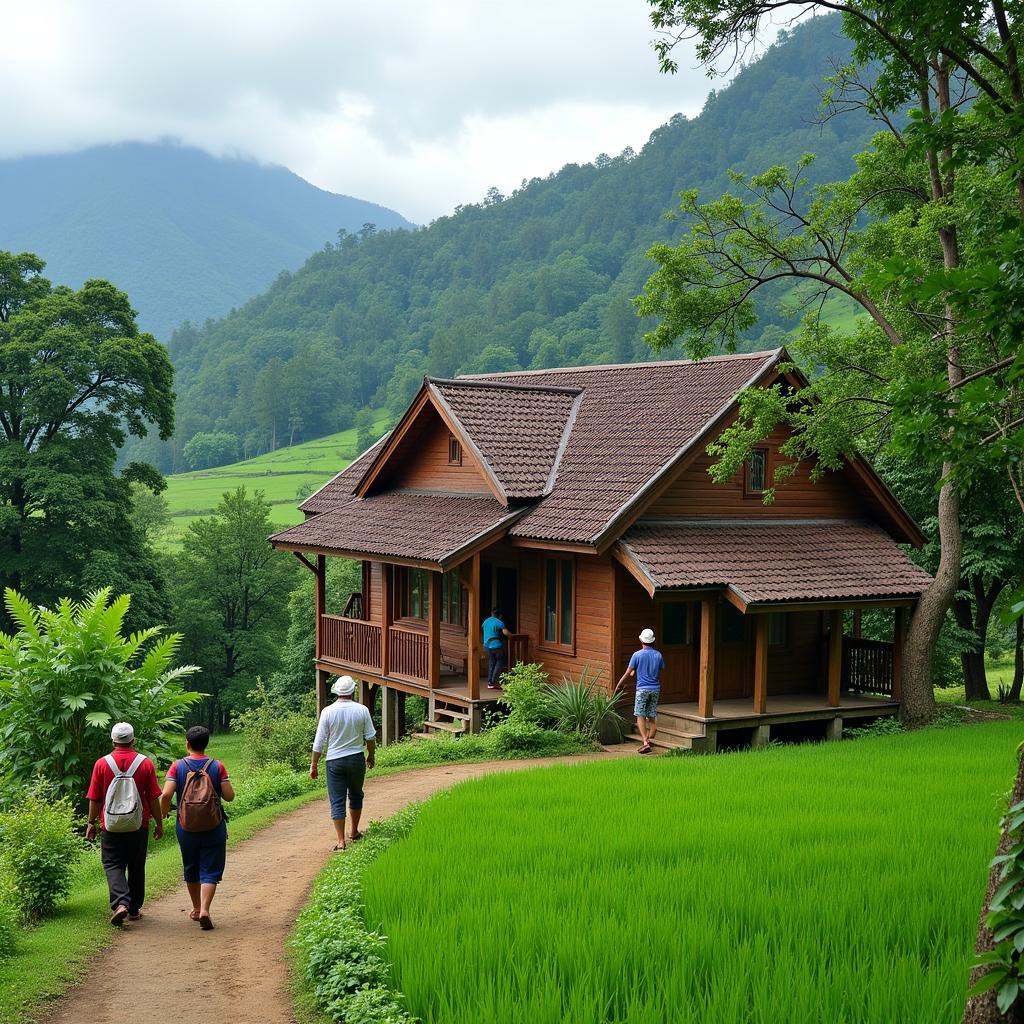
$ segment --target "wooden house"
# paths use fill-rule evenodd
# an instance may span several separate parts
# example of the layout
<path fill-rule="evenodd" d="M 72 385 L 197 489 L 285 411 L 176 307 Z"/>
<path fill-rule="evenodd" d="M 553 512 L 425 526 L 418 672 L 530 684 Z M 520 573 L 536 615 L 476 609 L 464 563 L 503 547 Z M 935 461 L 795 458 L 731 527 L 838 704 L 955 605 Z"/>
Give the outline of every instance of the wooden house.
<path fill-rule="evenodd" d="M 753 743 L 765 742 L 773 724 L 820 719 L 829 736 L 839 735 L 844 720 L 897 712 L 902 641 L 907 612 L 931 579 L 898 546 L 922 544 L 921 531 L 864 460 L 855 457 L 813 482 L 808 465 L 776 482 L 781 429 L 755 449 L 743 472 L 723 485 L 710 480 L 707 446 L 737 415 L 736 393 L 780 381 L 788 356 L 781 350 L 700 360 L 558 369 L 426 380 L 396 428 L 301 505 L 307 520 L 271 537 L 274 547 L 294 552 L 316 575 L 316 664 L 320 702 L 330 674 L 346 672 L 383 691 L 384 742 L 401 735 L 404 694 L 419 694 L 429 701 L 428 728 L 479 729 L 482 709 L 501 695 L 480 685 L 486 670 L 479 623 L 498 606 L 511 632 L 509 660 L 541 662 L 554 680 L 589 666 L 610 689 L 622 674 L 642 628 L 651 626 L 665 658 L 659 738 L 667 744 L 712 748 L 723 729 L 750 729 Z M 332 556 L 362 561 L 362 588 L 327 607 L 325 563 Z M 891 608 L 892 642 L 860 638 L 860 609 Z M 764 504 L 764 491 L 775 486 L 774 502 Z"/>

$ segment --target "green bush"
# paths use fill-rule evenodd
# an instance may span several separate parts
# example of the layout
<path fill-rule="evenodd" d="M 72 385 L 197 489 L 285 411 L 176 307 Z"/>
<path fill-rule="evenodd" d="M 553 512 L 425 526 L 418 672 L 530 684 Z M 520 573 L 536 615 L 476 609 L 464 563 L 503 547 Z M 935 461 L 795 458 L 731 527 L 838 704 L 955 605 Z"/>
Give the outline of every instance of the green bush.
<path fill-rule="evenodd" d="M 585 667 L 576 681 L 569 676 L 565 676 L 561 685 L 556 686 L 548 685 L 543 689 L 543 707 L 545 715 L 559 731 L 576 735 L 588 742 L 600 740 L 604 742 L 617 743 L 622 741 L 624 722 L 616 709 L 622 694 L 617 691 L 609 695 L 599 688 L 601 672 L 592 677 Z"/>
<path fill-rule="evenodd" d="M 509 708 L 510 718 L 519 722 L 540 726 L 548 724 L 545 703 L 545 691 L 549 678 L 540 665 L 535 663 L 520 663 L 503 674 L 501 681 L 503 692 L 502 702 Z"/>
<path fill-rule="evenodd" d="M 520 722 L 511 718 L 483 735 L 492 747 L 494 756 L 498 758 L 558 756 L 573 754 L 594 748 L 597 745 L 578 736 L 541 728 L 532 724 Z"/>
<path fill-rule="evenodd" d="M 274 763 L 286 763 L 293 771 L 304 771 L 309 766 L 313 741 L 317 724 L 315 713 L 315 694 L 307 693 L 298 712 L 289 707 L 268 690 L 262 679 L 257 679 L 256 688 L 248 694 L 250 709 L 236 717 L 235 729 L 244 734 L 251 764 L 258 767 Z"/>
<path fill-rule="evenodd" d="M 19 913 L 15 893 L 15 884 L 6 868 L 0 867 L 0 963 L 9 958 L 15 953 L 17 944 L 18 931 L 16 919 Z"/>
<path fill-rule="evenodd" d="M 201 695 L 184 691 L 181 680 L 197 670 L 190 666 L 170 668 L 182 638 L 177 633 L 160 638 L 160 626 L 124 636 L 122 627 L 131 602 L 127 594 L 111 600 L 110 589 L 98 590 L 82 602 L 60 601 L 55 609 L 36 608 L 25 598 L 9 588 L 5 593 L 6 610 L 19 629 L 13 636 L 0 632 L 0 777 L 24 784 L 40 774 L 55 783 L 63 793 L 78 797 L 84 790 L 95 760 L 109 751 L 109 728 L 114 721 L 129 720 L 150 754 L 170 756 L 180 740 L 183 714 Z"/>
<path fill-rule="evenodd" d="M 69 893 L 76 865 L 86 847 L 77 830 L 74 809 L 69 799 L 57 796 L 51 786 L 41 783 L 29 790 L 20 806 L 0 814 L 0 873 L 6 880 L 4 887 L 21 917 L 27 921 L 35 921 L 51 914 Z"/>
<path fill-rule="evenodd" d="M 271 762 L 258 766 L 250 766 L 232 775 L 232 781 L 237 797 L 227 808 L 228 817 L 238 817 L 269 805 L 281 802 L 322 787 L 324 782 L 311 780 L 307 771 L 295 771 L 285 762 Z"/>

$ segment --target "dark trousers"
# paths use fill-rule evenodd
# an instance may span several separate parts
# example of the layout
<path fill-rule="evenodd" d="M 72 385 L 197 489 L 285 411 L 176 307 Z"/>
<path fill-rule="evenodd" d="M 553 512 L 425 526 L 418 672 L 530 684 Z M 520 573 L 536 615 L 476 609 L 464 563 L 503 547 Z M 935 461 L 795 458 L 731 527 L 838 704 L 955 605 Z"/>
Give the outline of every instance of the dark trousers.
<path fill-rule="evenodd" d="M 120 906 L 126 906 L 131 914 L 138 913 L 143 905 L 145 894 L 145 869 L 149 832 L 148 826 L 135 831 L 124 833 L 111 833 L 104 830 L 101 834 L 101 860 L 107 877 L 111 909 L 115 910 Z"/>
<path fill-rule="evenodd" d="M 505 661 L 505 655 L 503 646 L 496 648 L 488 648 L 488 685 L 496 685 L 500 676 L 503 672 Z"/>

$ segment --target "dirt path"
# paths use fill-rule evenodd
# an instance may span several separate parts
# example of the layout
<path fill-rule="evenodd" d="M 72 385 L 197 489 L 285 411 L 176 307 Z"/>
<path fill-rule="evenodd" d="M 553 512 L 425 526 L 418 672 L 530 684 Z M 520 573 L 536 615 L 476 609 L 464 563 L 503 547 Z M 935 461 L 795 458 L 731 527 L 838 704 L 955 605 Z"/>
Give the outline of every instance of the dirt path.
<path fill-rule="evenodd" d="M 123 1024 L 126 1016 L 153 1015 L 159 1006 L 173 1008 L 174 1016 L 217 1024 L 290 1024 L 294 1021 L 288 988 L 284 945 L 313 880 L 329 857 L 333 838 L 325 801 L 316 801 L 290 813 L 229 852 L 225 880 L 213 905 L 214 932 L 203 932 L 185 916 L 191 905 L 183 886 L 145 905 L 143 920 L 128 926 L 96 960 L 82 983 L 61 1000 L 48 1020 L 52 1024 Z M 562 758 L 515 762 L 495 762 L 431 767 L 370 780 L 366 786 L 366 822 L 384 818 L 457 782 L 497 772 L 584 759 Z M 621 748 L 585 757 L 609 760 L 632 751 Z"/>

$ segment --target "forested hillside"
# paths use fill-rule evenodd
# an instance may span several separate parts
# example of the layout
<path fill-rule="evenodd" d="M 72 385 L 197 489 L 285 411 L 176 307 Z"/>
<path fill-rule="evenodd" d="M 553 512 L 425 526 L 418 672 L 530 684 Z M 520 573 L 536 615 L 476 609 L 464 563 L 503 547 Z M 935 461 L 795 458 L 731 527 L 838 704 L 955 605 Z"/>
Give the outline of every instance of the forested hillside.
<path fill-rule="evenodd" d="M 78 153 L 29 157 L 0 161 L 0 249 L 35 252 L 47 261 L 47 275 L 54 281 L 78 287 L 87 277 L 107 278 L 129 294 L 139 311 L 139 325 L 166 342 L 174 328 L 187 319 L 197 322 L 225 314 L 268 287 L 280 271 L 297 269 L 315 249 L 337 238 L 338 229 L 357 230 L 369 221 L 380 228 L 409 227 L 404 218 L 385 207 L 320 190 L 286 169 L 239 159 L 219 158 L 174 144 L 125 144 L 92 148 Z"/>
<path fill-rule="evenodd" d="M 818 18 L 799 27 L 709 100 L 699 118 L 677 117 L 654 132 L 639 154 L 628 151 L 527 182 L 509 198 L 492 194 L 481 204 L 469 205 L 423 229 L 349 237 L 311 257 L 298 273 L 283 276 L 264 294 L 216 324 L 176 331 L 169 348 L 178 373 L 178 434 L 172 446 L 145 444 L 136 450 L 170 472 L 184 467 L 180 449 L 196 432 L 227 432 L 238 439 L 238 457 L 348 427 L 362 407 L 384 407 L 397 415 L 424 375 L 649 358 L 631 302 L 652 269 L 644 254 L 653 241 L 677 236 L 680 226 L 664 219 L 682 189 L 697 188 L 709 198 L 727 189 L 729 168 L 753 171 L 815 152 L 814 179 L 845 178 L 872 129 L 864 116 L 848 115 L 819 124 L 820 91 L 831 62 L 850 53 L 837 18 Z M 777 308 L 767 311 L 751 344 L 776 343 L 790 323 Z"/>

